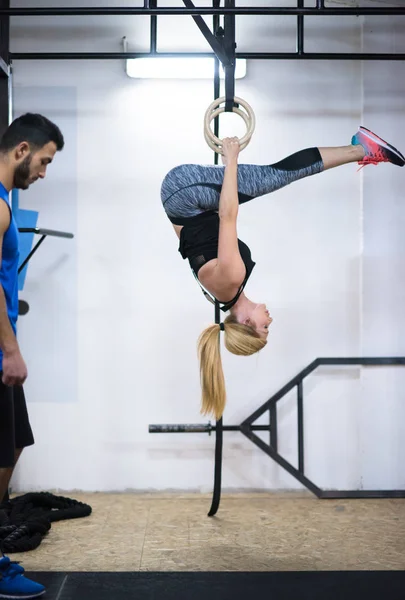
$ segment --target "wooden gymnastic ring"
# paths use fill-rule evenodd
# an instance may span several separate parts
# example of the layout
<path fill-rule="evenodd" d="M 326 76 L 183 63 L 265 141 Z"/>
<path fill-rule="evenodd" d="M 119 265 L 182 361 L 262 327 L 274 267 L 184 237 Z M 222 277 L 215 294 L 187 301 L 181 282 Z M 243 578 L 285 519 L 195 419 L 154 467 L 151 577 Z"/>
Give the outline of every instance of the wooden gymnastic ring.
<path fill-rule="evenodd" d="M 204 121 L 204 136 L 207 143 L 211 149 L 223 155 L 222 148 L 222 141 L 218 137 L 214 135 L 211 129 L 210 124 L 212 120 L 225 111 L 225 107 L 221 107 L 219 106 L 227 100 L 224 96 L 213 101 L 208 108 L 205 114 Z M 242 150 L 247 146 L 250 141 L 255 129 L 255 116 L 253 110 L 249 104 L 239 97 L 235 97 L 234 102 L 244 108 L 246 112 L 235 106 L 232 108 L 232 112 L 234 112 L 244 119 L 247 129 L 246 133 L 243 137 L 239 139 L 240 149 Z"/>

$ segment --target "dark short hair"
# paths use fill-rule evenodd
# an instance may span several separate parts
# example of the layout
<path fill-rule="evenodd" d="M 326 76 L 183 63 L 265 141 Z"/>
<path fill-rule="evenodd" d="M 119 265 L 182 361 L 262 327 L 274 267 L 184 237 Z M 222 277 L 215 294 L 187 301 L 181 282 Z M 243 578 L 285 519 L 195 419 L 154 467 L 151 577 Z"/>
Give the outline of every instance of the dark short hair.
<path fill-rule="evenodd" d="M 54 142 L 58 151 L 62 150 L 64 146 L 64 138 L 59 128 L 52 122 L 44 116 L 39 114 L 27 113 L 14 120 L 8 127 L 4 133 L 0 141 L 0 152 L 8 152 L 24 141 L 28 143 L 32 149 L 39 149 L 50 142 Z"/>

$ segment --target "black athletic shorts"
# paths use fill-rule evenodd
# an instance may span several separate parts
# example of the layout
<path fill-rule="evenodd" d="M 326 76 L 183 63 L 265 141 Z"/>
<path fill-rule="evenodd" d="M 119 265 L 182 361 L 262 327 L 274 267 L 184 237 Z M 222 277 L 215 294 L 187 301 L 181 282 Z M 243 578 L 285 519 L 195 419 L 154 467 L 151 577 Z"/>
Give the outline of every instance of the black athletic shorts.
<path fill-rule="evenodd" d="M 34 444 L 34 439 L 29 420 L 23 387 L 21 386 L 6 386 L 2 381 L 2 373 L 0 370 L 0 468 L 6 468 L 14 466 L 14 461 L 15 449 L 23 448 Z"/>

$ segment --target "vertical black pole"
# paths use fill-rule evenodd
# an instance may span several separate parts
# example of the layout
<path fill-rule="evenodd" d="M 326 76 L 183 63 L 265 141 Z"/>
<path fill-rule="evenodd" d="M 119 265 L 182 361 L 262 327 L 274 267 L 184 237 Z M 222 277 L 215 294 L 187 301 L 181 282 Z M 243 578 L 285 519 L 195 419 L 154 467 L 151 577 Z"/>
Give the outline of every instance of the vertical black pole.
<path fill-rule="evenodd" d="M 216 432 L 215 455 L 214 484 L 214 488 L 212 502 L 208 516 L 214 516 L 219 508 L 221 493 L 222 465 L 223 430 L 223 420 L 222 417 L 216 421 Z M 215 303 L 215 323 L 219 324 L 221 321 L 220 306 L 217 300 Z M 221 343 L 219 339 L 217 343 Z"/>
<path fill-rule="evenodd" d="M 220 79 L 219 68 L 220 64 L 218 59 L 219 58 L 215 57 L 214 86 L 214 100 L 218 98 L 220 94 Z M 214 117 L 214 135 L 219 138 L 219 116 Z M 214 151 L 214 164 L 218 166 L 219 158 L 219 153 Z"/>
<path fill-rule="evenodd" d="M 225 73 L 225 111 L 231 113 L 234 105 L 235 89 L 235 66 L 236 62 L 235 51 L 236 47 L 235 38 L 235 15 L 224 15 L 224 48 L 227 56 L 230 62 L 230 64 L 224 67 Z M 235 8 L 235 0 L 225 0 L 225 8 Z"/>
<path fill-rule="evenodd" d="M 297 404 L 298 438 L 298 462 L 299 464 L 298 469 L 303 476 L 304 472 L 304 435 L 303 412 L 303 383 L 301 379 L 297 386 Z"/>
<path fill-rule="evenodd" d="M 150 53 L 155 54 L 157 50 L 157 15 L 151 15 L 150 22 Z M 148 8 L 157 8 L 157 0 L 148 0 L 148 4 L 149 4 Z"/>
<path fill-rule="evenodd" d="M 215 56 L 214 63 L 214 100 L 220 97 L 220 79 L 219 68 L 220 62 L 217 56 Z M 219 15 L 213 15 L 213 32 L 216 37 L 219 30 L 219 24 L 220 20 Z M 219 138 L 219 115 L 214 120 L 214 135 Z M 214 151 L 214 164 L 218 165 L 219 158 L 219 154 Z M 220 8 L 220 0 L 213 0 L 213 8 Z"/>
<path fill-rule="evenodd" d="M 10 107 L 9 70 L 10 65 L 9 54 L 9 16 L 0 16 L 0 58 L 2 62 L 2 67 L 0 70 L 0 137 L 2 136 L 10 121 Z M 0 0 L 0 8 L 5 9 L 10 8 L 10 0 Z"/>
<path fill-rule="evenodd" d="M 297 42 L 296 46 L 297 52 L 301 56 L 304 52 L 304 15 L 297 15 Z M 297 8 L 304 8 L 304 0 L 297 0 Z"/>
<path fill-rule="evenodd" d="M 278 451 L 277 422 L 277 403 L 272 403 L 269 408 L 270 428 L 270 445 L 276 452 Z"/>

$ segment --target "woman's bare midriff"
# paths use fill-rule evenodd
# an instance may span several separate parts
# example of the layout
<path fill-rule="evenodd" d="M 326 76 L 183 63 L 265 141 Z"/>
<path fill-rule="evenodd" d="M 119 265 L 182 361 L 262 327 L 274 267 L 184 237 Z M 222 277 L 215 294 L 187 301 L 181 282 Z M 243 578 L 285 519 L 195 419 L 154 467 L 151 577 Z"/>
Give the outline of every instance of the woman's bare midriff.
<path fill-rule="evenodd" d="M 233 299 L 239 290 L 240 285 L 236 287 L 232 286 L 217 285 L 215 270 L 219 261 L 215 258 L 204 264 L 198 271 L 198 278 L 202 285 L 216 298 L 221 302 L 227 302 Z M 178 238 L 180 239 L 180 233 L 183 227 L 183 226 L 172 224 Z"/>

